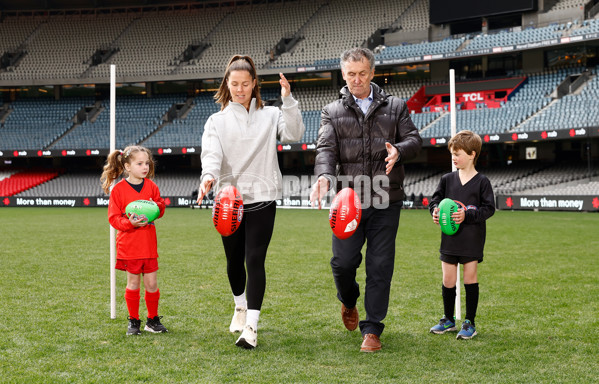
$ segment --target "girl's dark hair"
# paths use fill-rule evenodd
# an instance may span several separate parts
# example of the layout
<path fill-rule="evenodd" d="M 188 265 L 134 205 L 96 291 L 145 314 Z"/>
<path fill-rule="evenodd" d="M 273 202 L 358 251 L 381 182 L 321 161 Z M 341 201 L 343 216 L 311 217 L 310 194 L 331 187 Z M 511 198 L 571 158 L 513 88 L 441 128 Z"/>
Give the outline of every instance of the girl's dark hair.
<path fill-rule="evenodd" d="M 230 59 L 226 68 L 225 73 L 218 90 L 214 97 L 217 103 L 221 104 L 221 110 L 225 109 L 231 100 L 231 95 L 227 84 L 231 71 L 246 71 L 249 73 L 253 80 L 257 80 L 257 74 L 254 62 L 250 56 L 239 55 L 235 55 Z M 258 84 L 252 89 L 252 95 L 251 97 L 256 99 L 257 108 L 263 108 L 263 102 L 260 95 L 260 90 Z"/>
<path fill-rule="evenodd" d="M 147 177 L 151 179 L 154 177 L 155 169 L 155 163 L 151 151 L 145 147 L 132 145 L 134 146 L 128 146 L 123 150 L 116 150 L 109 154 L 106 162 L 103 168 L 103 172 L 100 179 L 102 183 L 102 188 L 106 194 L 109 194 L 111 185 L 119 176 L 125 172 L 125 164 L 130 163 L 137 152 L 146 152 L 150 161 L 149 170 Z"/>

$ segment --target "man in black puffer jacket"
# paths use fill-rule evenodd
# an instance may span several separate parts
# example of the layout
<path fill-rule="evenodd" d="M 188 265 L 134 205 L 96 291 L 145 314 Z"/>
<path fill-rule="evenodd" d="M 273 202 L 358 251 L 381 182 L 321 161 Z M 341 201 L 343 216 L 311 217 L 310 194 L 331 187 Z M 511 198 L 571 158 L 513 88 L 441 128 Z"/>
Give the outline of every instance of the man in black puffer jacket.
<path fill-rule="evenodd" d="M 315 174 L 318 178 L 312 189 L 310 200 L 318 203 L 332 185 L 336 185 L 338 191 L 345 187 L 352 187 L 362 200 L 362 219 L 356 231 L 349 239 L 341 240 L 333 235 L 333 255 L 331 265 L 339 299 L 342 304 L 342 319 L 346 328 L 352 332 L 359 325 L 363 338 L 361 352 L 375 352 L 381 349 L 380 336 L 384 327 L 382 321 L 387 313 L 395 255 L 395 241 L 399 223 L 400 211 L 405 195 L 403 188 L 404 171 L 402 163 L 415 158 L 421 149 L 422 141 L 417 129 L 411 121 L 406 103 L 397 97 L 388 95 L 377 85 L 371 82 L 374 76 L 374 56 L 370 50 L 363 48 L 354 48 L 344 52 L 341 57 L 341 69 L 346 85 L 341 91 L 341 98 L 325 106 L 322 111 L 315 163 Z M 365 319 L 360 322 L 356 303 L 360 293 L 355 277 L 362 260 L 361 248 L 367 242 L 366 258 Z"/>

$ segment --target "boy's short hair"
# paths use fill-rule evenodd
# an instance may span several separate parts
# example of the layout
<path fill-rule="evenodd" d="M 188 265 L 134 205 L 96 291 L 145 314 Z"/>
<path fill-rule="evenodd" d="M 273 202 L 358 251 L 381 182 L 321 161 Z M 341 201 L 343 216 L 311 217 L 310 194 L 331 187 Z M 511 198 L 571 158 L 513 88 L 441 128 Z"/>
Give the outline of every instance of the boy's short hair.
<path fill-rule="evenodd" d="M 459 132 L 449 140 L 448 145 L 448 149 L 451 151 L 456 150 L 463 150 L 466 154 L 471 155 L 473 151 L 476 154 L 473 163 L 475 165 L 480 154 L 482 146 L 482 141 L 481 137 L 477 134 L 469 130 L 464 130 Z"/>

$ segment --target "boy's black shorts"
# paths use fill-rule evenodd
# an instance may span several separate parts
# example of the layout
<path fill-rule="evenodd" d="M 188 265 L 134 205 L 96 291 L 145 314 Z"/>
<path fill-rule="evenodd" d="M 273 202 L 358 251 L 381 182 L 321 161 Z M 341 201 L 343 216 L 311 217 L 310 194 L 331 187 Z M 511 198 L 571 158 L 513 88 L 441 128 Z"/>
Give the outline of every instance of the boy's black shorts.
<path fill-rule="evenodd" d="M 478 261 L 480 264 L 483 260 L 484 259 L 475 257 L 459 256 L 440 254 L 440 260 L 447 263 L 457 265 L 459 262 L 459 264 L 463 264 L 474 261 Z"/>

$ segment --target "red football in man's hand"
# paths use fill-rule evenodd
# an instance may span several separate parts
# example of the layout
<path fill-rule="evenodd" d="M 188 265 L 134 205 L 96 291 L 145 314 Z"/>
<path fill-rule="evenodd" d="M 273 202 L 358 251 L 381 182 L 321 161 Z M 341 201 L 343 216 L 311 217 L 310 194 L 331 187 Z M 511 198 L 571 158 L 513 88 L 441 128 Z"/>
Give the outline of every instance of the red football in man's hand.
<path fill-rule="evenodd" d="M 329 222 L 332 230 L 335 236 L 340 239 L 346 239 L 353 235 L 359 225 L 361 217 L 361 203 L 359 197 L 352 188 L 347 187 L 341 190 L 334 199 L 331 206 L 329 216 Z"/>
<path fill-rule="evenodd" d="M 216 229 L 223 236 L 229 236 L 235 232 L 240 226 L 243 216 L 243 203 L 241 195 L 237 189 L 231 185 L 222 189 L 215 198 L 212 212 L 213 222 Z"/>

